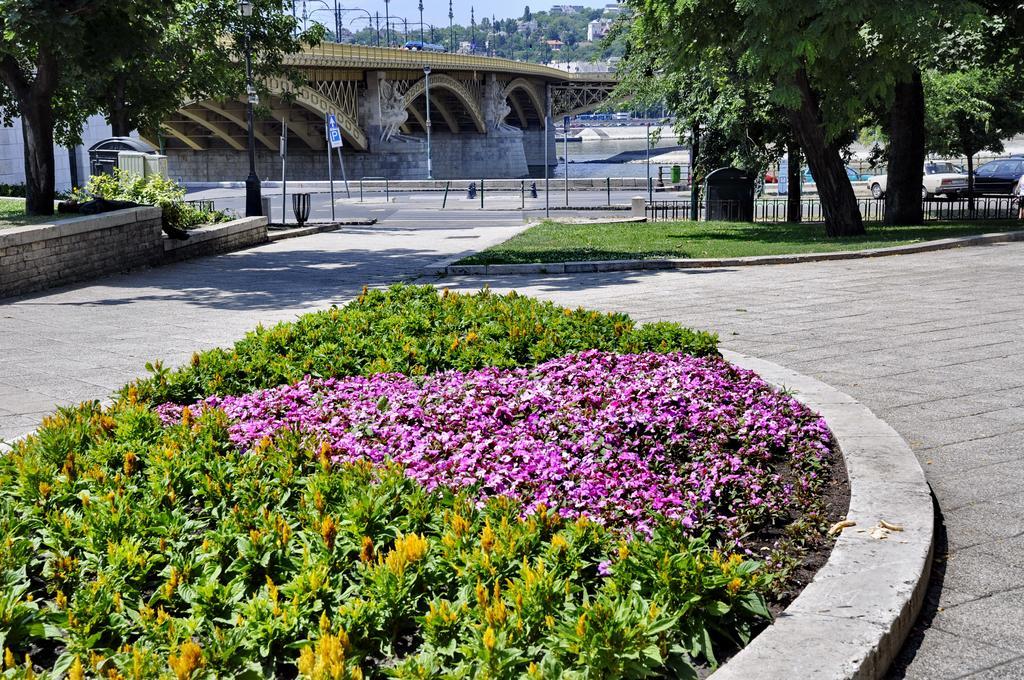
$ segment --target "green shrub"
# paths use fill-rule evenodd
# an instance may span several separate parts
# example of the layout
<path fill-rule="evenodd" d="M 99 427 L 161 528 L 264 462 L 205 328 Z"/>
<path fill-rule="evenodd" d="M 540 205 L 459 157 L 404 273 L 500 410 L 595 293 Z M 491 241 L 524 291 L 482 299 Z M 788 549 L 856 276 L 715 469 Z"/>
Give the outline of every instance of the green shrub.
<path fill-rule="evenodd" d="M 163 210 L 162 219 L 165 227 L 185 229 L 204 224 L 212 224 L 227 221 L 229 216 L 219 211 L 203 210 L 184 202 L 185 190 L 173 180 L 157 175 L 142 176 L 116 169 L 112 175 L 93 175 L 84 188 L 74 192 L 73 197 L 80 202 L 96 198 L 131 201 L 140 204 L 157 206 Z"/>
<path fill-rule="evenodd" d="M 545 510 L 520 518 L 521 507 L 502 496 L 478 508 L 471 496 L 425 491 L 397 469 L 358 464 L 332 466 L 298 436 L 282 436 L 246 453 L 231 446 L 224 412 L 210 411 L 164 428 L 149 406 L 126 399 L 105 410 L 95 403 L 62 410 L 0 461 L 0 648 L 6 649 L 7 676 L 26 677 L 26 653 L 35 671 L 70 676 L 208 678 L 294 677 L 455 677 L 640 678 L 655 674 L 692 678 L 694 661 L 714 662 L 715 652 L 747 638 L 768 616 L 761 594 L 767 584 L 757 562 L 723 554 L 667 525 L 655 531 L 651 540 L 625 538 L 587 520 L 569 522 Z"/>
<path fill-rule="evenodd" d="M 0 197 L 11 197 L 22 198 L 26 197 L 27 190 L 25 184 L 6 184 L 0 183 Z"/>
<path fill-rule="evenodd" d="M 633 353 L 645 351 L 683 351 L 697 355 L 717 354 L 717 336 L 667 322 L 638 327 L 627 315 L 568 309 L 517 294 L 497 295 L 486 290 L 474 295 L 456 295 L 427 286 L 396 285 L 386 290 L 366 290 L 354 301 L 342 307 L 304 315 L 296 321 L 251 331 L 231 349 L 216 349 L 193 355 L 190 365 L 174 372 L 155 365 L 153 377 L 135 383 L 130 390 L 148 401 L 188 403 L 212 394 L 239 394 L 295 381 L 306 375 L 323 377 L 393 372 L 420 375 L 448 369 L 468 370 L 488 366 L 507 368 L 534 365 L 545 360 L 588 349 Z"/>

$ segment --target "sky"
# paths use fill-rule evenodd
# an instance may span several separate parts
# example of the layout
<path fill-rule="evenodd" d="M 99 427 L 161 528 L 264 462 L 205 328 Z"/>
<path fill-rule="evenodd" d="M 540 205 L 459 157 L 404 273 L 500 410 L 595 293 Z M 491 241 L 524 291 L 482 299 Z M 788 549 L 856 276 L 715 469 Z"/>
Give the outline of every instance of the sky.
<path fill-rule="evenodd" d="M 470 7 L 474 8 L 477 22 L 485 16 L 501 19 L 522 17 L 525 6 L 529 5 L 532 11 L 548 10 L 553 4 L 577 4 L 594 7 L 601 7 L 611 0 L 561 0 L 557 2 L 547 0 L 452 0 L 455 24 L 469 25 Z M 333 28 L 333 13 L 324 7 L 334 8 L 335 0 L 295 0 L 297 14 L 301 19 L 303 3 L 316 20 Z M 425 24 L 439 27 L 448 26 L 448 0 L 423 0 Z M 390 0 L 387 9 L 391 16 L 404 17 L 411 24 L 419 21 L 418 0 Z M 338 6 L 345 9 L 360 7 L 373 14 L 379 12 L 383 20 L 386 8 L 384 0 L 338 0 Z M 354 31 L 367 25 L 365 20 L 357 20 L 356 17 L 365 17 L 364 12 L 352 11 L 343 13 L 344 20 L 352 24 L 345 26 Z"/>

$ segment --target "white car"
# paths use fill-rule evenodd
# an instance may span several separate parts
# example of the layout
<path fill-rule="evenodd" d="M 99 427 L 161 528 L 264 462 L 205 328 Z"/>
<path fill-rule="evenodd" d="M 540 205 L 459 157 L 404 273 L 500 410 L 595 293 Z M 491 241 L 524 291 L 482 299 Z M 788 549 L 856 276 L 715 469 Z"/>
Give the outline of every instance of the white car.
<path fill-rule="evenodd" d="M 962 172 L 958 172 L 958 168 L 953 163 L 945 161 L 927 161 L 924 166 L 922 193 L 922 198 L 927 199 L 937 195 L 951 197 L 966 193 L 968 188 L 968 176 Z M 887 175 L 876 175 L 868 178 L 867 185 L 875 199 L 880 199 L 885 195 L 887 183 Z"/>

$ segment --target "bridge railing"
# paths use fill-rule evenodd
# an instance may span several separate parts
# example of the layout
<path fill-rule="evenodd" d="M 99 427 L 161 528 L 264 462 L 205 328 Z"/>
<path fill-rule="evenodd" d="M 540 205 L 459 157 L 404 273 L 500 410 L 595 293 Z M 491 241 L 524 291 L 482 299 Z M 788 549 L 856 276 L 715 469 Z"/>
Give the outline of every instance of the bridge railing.
<path fill-rule="evenodd" d="M 291 65 L 363 68 L 406 68 L 419 71 L 427 64 L 433 68 L 455 70 L 474 70 L 488 72 L 503 72 L 537 76 L 566 81 L 594 82 L 616 82 L 618 78 L 612 73 L 571 73 L 539 64 L 515 61 L 497 57 L 451 53 L 440 53 L 348 44 L 323 43 L 286 58 L 285 62 Z"/>

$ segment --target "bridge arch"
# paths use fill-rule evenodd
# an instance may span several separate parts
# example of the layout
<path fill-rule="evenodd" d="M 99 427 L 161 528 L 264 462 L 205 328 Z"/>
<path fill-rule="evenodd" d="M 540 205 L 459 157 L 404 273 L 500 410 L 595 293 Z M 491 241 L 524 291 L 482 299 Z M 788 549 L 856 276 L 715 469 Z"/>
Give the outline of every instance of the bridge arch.
<path fill-rule="evenodd" d="M 323 128 L 325 114 L 334 114 L 341 128 L 346 144 L 358 150 L 367 150 L 366 137 L 354 116 L 345 112 L 327 97 L 306 85 L 296 87 L 289 80 L 272 78 L 263 82 L 269 96 L 262 104 L 276 121 L 288 121 L 290 131 L 312 149 L 323 149 L 326 143 Z M 164 132 L 193 151 L 205 150 L 204 138 L 217 138 L 229 148 L 238 151 L 245 150 L 244 140 L 247 134 L 247 124 L 244 102 L 241 98 L 237 100 L 190 100 L 181 104 L 175 117 L 164 122 L 162 126 Z M 264 130 L 264 121 L 256 120 L 254 132 L 255 139 L 266 148 L 277 151 L 278 146 L 277 134 Z M 296 106 L 312 116 L 293 116 Z"/>
<path fill-rule="evenodd" d="M 486 125 L 480 103 L 475 95 L 460 81 L 450 76 L 443 74 L 431 75 L 430 81 L 431 95 L 431 104 L 435 105 L 436 90 L 447 91 L 459 102 L 478 133 L 486 133 Z M 404 105 L 406 109 L 412 111 L 414 102 L 421 96 L 425 95 L 426 84 L 425 79 L 420 79 L 411 86 L 404 96 Z M 441 112 L 444 119 L 452 127 L 453 113 L 445 107 Z M 460 130 L 452 128 L 453 133 Z"/>
<path fill-rule="evenodd" d="M 543 121 L 545 116 L 545 105 L 543 92 L 533 83 L 525 78 L 520 77 L 514 79 L 505 86 L 502 93 L 517 111 L 522 123 L 527 113 L 522 107 L 520 101 L 514 97 L 518 93 L 525 94 L 534 111 L 538 121 Z"/>

